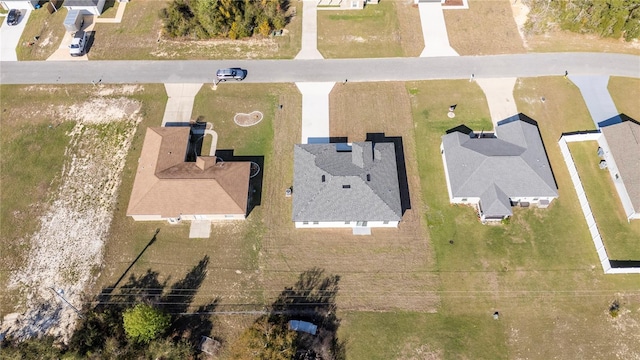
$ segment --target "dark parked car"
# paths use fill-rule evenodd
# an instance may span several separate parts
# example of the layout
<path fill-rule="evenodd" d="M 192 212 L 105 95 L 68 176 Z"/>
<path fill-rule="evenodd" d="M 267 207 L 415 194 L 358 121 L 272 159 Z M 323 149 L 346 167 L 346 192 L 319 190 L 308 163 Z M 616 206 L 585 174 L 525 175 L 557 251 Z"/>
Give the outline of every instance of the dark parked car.
<path fill-rule="evenodd" d="M 234 79 L 238 81 L 240 81 L 244 79 L 245 78 L 247 74 L 247 70 L 239 68 L 229 68 L 227 69 L 220 69 L 216 72 L 216 76 L 219 81 L 225 81 L 229 79 Z"/>
<path fill-rule="evenodd" d="M 7 17 L 7 24 L 10 25 L 14 25 L 18 24 L 19 19 L 21 14 L 19 10 L 15 9 L 11 9 L 8 14 Z"/>

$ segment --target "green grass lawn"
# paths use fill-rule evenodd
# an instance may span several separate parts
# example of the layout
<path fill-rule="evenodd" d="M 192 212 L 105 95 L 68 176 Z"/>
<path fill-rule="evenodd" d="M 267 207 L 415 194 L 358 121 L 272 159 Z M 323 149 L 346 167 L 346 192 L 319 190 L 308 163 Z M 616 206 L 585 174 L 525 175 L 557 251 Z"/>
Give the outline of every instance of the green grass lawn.
<path fill-rule="evenodd" d="M 640 106 L 638 103 L 638 99 L 640 99 L 640 79 L 636 78 L 610 77 L 609 82 L 608 89 L 613 99 L 618 111 L 627 115 L 640 122 Z"/>
<path fill-rule="evenodd" d="M 63 25 L 64 20 L 67 14 L 67 9 L 63 7 L 51 14 L 46 10 L 46 6 L 32 11 L 26 26 L 16 49 L 18 60 L 45 60 L 57 50 L 65 33 L 65 29 Z M 36 35 L 39 39 L 35 40 Z M 29 46 L 30 42 L 33 45 Z"/>
<path fill-rule="evenodd" d="M 615 187 L 612 181 L 608 170 L 599 168 L 600 159 L 597 155 L 598 144 L 594 141 L 578 142 L 568 144 L 588 199 L 609 258 L 615 260 L 640 260 L 640 222 L 636 221 L 628 222 L 625 215 Z"/>
<path fill-rule="evenodd" d="M 271 141 L 273 137 L 273 121 L 278 99 L 276 92 L 272 92 L 272 88 L 280 86 L 272 84 L 228 84 L 222 83 L 217 86 L 217 90 L 212 90 L 211 86 L 205 85 L 196 97 L 192 114 L 193 118 L 200 117 L 201 121 L 213 123 L 213 130 L 218 133 L 217 149 L 235 149 L 236 155 L 264 155 L 269 153 L 272 145 Z M 249 113 L 253 111 L 259 111 L 263 113 L 264 119 L 254 126 L 242 127 L 234 123 L 234 116 L 238 113 Z"/>
<path fill-rule="evenodd" d="M 502 324 L 489 316 L 480 317 L 474 316 L 449 316 L 438 313 L 434 314 L 413 312 L 388 312 L 384 313 L 368 312 L 349 312 L 343 314 L 339 333 L 341 341 L 345 341 L 347 350 L 347 359 L 368 359 L 372 360 L 405 359 L 506 359 L 506 340 Z"/>
<path fill-rule="evenodd" d="M 396 15 L 396 1 L 382 1 L 376 5 L 370 5 L 361 10 L 344 10 L 340 11 L 324 10 L 317 12 L 318 26 L 318 49 L 325 58 L 364 58 L 387 57 L 399 57 L 405 55 L 399 37 L 399 21 Z"/>
<path fill-rule="evenodd" d="M 610 354 L 619 352 L 620 340 L 614 340 L 609 334 L 616 326 L 607 313 L 608 304 L 616 298 L 626 299 L 629 313 L 625 321 L 636 323 L 640 317 L 634 276 L 611 277 L 603 275 L 573 188 L 556 141 L 563 131 L 594 128 L 583 102 L 577 88 L 562 78 L 519 79 L 514 92 L 518 109 L 537 121 L 559 188 L 560 197 L 547 209 L 515 209 L 510 224 L 493 226 L 480 225 L 473 208 L 449 205 L 439 146 L 444 131 L 459 124 L 465 124 L 475 130 L 490 129 L 489 113 L 482 92 L 475 84 L 464 81 L 440 81 L 407 83 L 407 90 L 411 94 L 422 191 L 426 208 L 424 214 L 436 254 L 440 280 L 441 313 L 445 322 L 471 317 L 482 333 L 489 332 L 494 324 L 476 320 L 490 317 L 494 311 L 500 311 L 505 341 L 499 338 L 495 342 L 507 346 L 506 355 L 501 347 L 487 357 L 546 359 L 551 357 L 570 358 L 581 348 L 590 349 L 591 353 Z M 629 355 L 640 351 L 635 342 L 623 341 Z M 447 107 L 457 102 L 456 119 L 446 118 Z M 451 358 L 476 358 L 461 351 Z M 425 338 L 425 344 L 436 347 L 437 339 Z M 546 97 L 545 103 L 538 101 L 542 95 Z M 542 348 L 537 344 L 547 344 Z"/>

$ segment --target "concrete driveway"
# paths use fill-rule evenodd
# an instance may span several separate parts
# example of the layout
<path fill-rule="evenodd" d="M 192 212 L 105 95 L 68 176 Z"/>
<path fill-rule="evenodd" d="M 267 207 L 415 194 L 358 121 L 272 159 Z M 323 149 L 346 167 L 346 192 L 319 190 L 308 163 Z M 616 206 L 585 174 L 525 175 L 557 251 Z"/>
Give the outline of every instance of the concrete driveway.
<path fill-rule="evenodd" d="M 489 79 L 477 79 L 476 81 L 485 94 L 490 112 L 491 118 L 495 129 L 498 122 L 512 116 L 517 114 L 518 112 L 513 93 L 517 78 L 491 78 Z"/>
<path fill-rule="evenodd" d="M 330 82 L 315 83 L 313 82 L 297 82 L 296 85 L 302 95 L 302 136 L 301 143 L 305 144 L 310 143 L 328 143 L 330 134 L 329 131 L 329 94 L 336 83 Z"/>
<path fill-rule="evenodd" d="M 28 21 L 31 11 L 27 9 L 20 9 L 21 15 L 18 24 L 14 26 L 9 26 L 6 22 L 6 16 L 4 17 L 2 26 L 0 28 L 0 61 L 17 61 L 16 48 L 19 44 L 22 33 Z"/>
<path fill-rule="evenodd" d="M 47 59 L 47 61 L 85 61 L 89 60 L 88 55 L 87 55 L 93 42 L 93 36 L 94 20 L 94 16 L 90 15 L 84 15 L 84 24 L 81 30 L 85 31 L 88 35 L 87 48 L 85 49 L 85 53 L 81 56 L 74 57 L 70 55 L 69 48 L 73 37 L 73 33 L 66 32 L 62 39 L 58 49 L 50 56 Z"/>
<path fill-rule="evenodd" d="M 442 6 L 439 2 L 434 2 L 430 3 L 419 3 L 418 5 L 425 47 L 420 56 L 421 57 L 454 56 L 458 56 L 458 54 L 450 45 L 446 26 L 443 13 Z"/>
<path fill-rule="evenodd" d="M 609 76 L 598 75 L 586 76 L 570 75 L 569 79 L 579 88 L 589 112 L 597 129 L 600 127 L 599 123 L 616 117 L 619 115 L 618 111 L 609 93 L 608 88 Z"/>
<path fill-rule="evenodd" d="M 165 87 L 168 97 L 162 123 L 162 127 L 169 123 L 189 123 L 191 120 L 191 116 L 195 97 L 202 86 L 202 84 L 165 84 Z"/>

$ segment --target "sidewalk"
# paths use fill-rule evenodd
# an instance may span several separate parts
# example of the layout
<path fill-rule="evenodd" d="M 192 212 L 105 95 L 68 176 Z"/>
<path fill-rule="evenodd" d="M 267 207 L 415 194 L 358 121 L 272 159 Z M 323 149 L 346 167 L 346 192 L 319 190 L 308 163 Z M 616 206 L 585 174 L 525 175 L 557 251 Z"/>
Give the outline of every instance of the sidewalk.
<path fill-rule="evenodd" d="M 115 18 L 103 18 L 95 17 L 94 23 L 121 23 L 122 18 L 127 4 L 127 2 L 116 2 L 117 6 L 118 6 Z"/>

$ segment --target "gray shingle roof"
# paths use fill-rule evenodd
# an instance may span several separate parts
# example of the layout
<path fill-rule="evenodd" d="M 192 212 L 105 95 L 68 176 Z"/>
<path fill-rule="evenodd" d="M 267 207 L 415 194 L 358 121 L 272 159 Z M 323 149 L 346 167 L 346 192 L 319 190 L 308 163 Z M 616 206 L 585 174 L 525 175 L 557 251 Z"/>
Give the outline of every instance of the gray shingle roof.
<path fill-rule="evenodd" d="M 394 143 L 352 143 L 351 151 L 343 151 L 345 144 L 298 144 L 294 146 L 293 221 L 319 221 L 399 221 L 402 216 Z"/>
<path fill-rule="evenodd" d="M 635 211 L 640 213 L 640 124 L 632 119 L 622 115 L 626 119 L 601 128 L 616 164 L 625 188 L 626 189 Z"/>
<path fill-rule="evenodd" d="M 480 197 L 485 216 L 504 215 L 502 208 L 507 206 L 509 197 L 554 197 L 558 195 L 557 188 L 537 126 L 529 122 L 524 115 L 520 114 L 499 122 L 496 128 L 496 137 L 480 138 L 474 132 L 469 135 L 459 132 L 452 132 L 442 137 L 449 178 L 453 197 Z M 492 214 L 490 209 L 495 209 L 496 213 Z M 501 205 L 495 203 L 496 198 Z"/>

